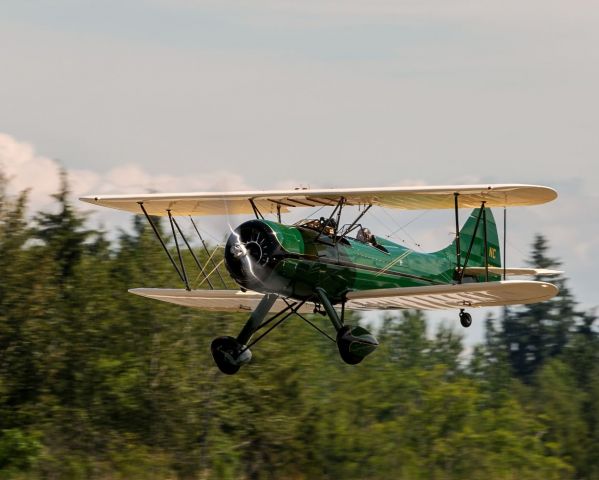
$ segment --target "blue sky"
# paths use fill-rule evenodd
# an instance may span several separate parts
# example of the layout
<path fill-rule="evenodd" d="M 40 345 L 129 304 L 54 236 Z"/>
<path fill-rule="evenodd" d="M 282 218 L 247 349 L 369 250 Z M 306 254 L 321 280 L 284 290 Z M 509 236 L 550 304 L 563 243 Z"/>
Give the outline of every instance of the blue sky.
<path fill-rule="evenodd" d="M 589 1 L 388 1 L 256 1 L 206 2 L 190 0 L 117 1 L 7 1 L 0 8 L 0 161 L 14 178 L 15 187 L 34 186 L 39 193 L 33 200 L 42 206 L 56 185 L 53 160 L 58 160 L 70 170 L 76 194 L 157 190 L 204 190 L 293 186 L 361 186 L 493 182 L 549 184 L 561 193 L 554 204 L 511 212 L 511 259 L 521 262 L 535 231 L 547 234 L 585 308 L 599 304 L 595 283 L 599 237 L 598 155 L 599 5 Z M 433 249 L 445 242 L 452 220 L 434 212 L 411 226 L 425 248 Z M 117 224 L 128 221 L 127 216 L 102 217 Z"/>

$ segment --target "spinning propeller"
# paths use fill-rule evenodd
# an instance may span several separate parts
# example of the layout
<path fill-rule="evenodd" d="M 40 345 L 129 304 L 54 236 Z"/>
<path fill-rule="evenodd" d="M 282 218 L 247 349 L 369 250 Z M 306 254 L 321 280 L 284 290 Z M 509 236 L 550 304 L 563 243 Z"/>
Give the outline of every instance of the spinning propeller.
<path fill-rule="evenodd" d="M 253 290 L 263 290 L 269 282 L 281 248 L 272 229 L 266 224 L 259 220 L 249 220 L 233 230 L 227 241 L 225 248 L 225 264 L 230 274 L 242 287 Z"/>

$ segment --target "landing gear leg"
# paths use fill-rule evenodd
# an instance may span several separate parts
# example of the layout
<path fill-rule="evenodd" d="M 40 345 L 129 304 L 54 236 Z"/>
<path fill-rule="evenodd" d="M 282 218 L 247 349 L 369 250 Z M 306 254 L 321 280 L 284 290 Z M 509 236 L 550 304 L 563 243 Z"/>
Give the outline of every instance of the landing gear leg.
<path fill-rule="evenodd" d="M 251 351 L 245 346 L 253 334 L 258 328 L 272 307 L 277 298 L 277 295 L 271 294 L 266 294 L 252 313 L 237 338 L 226 336 L 215 338 L 211 345 L 211 350 L 214 360 L 221 372 L 230 375 L 234 374 L 239 370 L 241 366 L 249 362 L 252 356 Z"/>
<path fill-rule="evenodd" d="M 360 326 L 354 326 L 344 325 L 343 320 L 339 318 L 337 312 L 332 305 L 325 290 L 319 287 L 315 289 L 323 307 L 337 332 L 336 342 L 339 350 L 340 355 L 344 362 L 352 365 L 360 363 L 366 356 L 374 351 L 379 346 L 378 342 L 374 336 L 364 328 Z"/>
<path fill-rule="evenodd" d="M 471 327 L 470 326 L 472 322 L 472 318 L 470 314 L 464 311 L 464 309 L 460 309 L 459 317 L 461 325 L 465 328 Z"/>
<path fill-rule="evenodd" d="M 334 327 L 337 332 L 343 327 L 343 321 L 339 317 L 337 311 L 333 307 L 331 303 L 325 290 L 319 287 L 315 289 L 319 298 L 324 309 L 332 323 Z"/>

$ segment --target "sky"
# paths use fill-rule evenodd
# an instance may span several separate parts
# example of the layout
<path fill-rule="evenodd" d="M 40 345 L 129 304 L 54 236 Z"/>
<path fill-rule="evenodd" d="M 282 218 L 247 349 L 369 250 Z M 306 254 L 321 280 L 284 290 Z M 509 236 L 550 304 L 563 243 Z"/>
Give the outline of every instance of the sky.
<path fill-rule="evenodd" d="M 596 283 L 599 245 L 599 136 L 596 131 L 599 120 L 599 4 L 593 1 L 383 0 L 258 1 L 130 0 L 94 2 L 82 0 L 24 1 L 5 0 L 0 7 L 0 165 L 11 177 L 14 191 L 32 186 L 32 208 L 47 208 L 58 184 L 56 164 L 67 168 L 75 196 L 96 193 L 262 189 L 299 186 L 338 187 L 481 183 L 531 183 L 551 186 L 561 194 L 557 201 L 547 205 L 509 210 L 508 255 L 510 266 L 521 266 L 536 232 L 548 236 L 553 255 L 560 258 L 583 309 L 599 305 Z M 372 219 L 374 230 L 407 224 L 401 240 L 431 251 L 451 241 L 452 216 L 447 212 L 399 213 L 384 226 L 384 212 Z M 127 214 L 94 214 L 110 229 L 131 221 Z"/>

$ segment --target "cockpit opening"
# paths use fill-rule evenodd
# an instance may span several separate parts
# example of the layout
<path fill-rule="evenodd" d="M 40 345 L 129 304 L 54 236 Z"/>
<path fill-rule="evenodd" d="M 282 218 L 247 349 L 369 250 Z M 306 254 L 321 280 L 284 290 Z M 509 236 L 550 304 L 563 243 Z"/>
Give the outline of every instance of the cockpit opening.
<path fill-rule="evenodd" d="M 318 219 L 304 219 L 299 221 L 294 224 L 294 226 L 305 228 L 319 232 L 330 237 L 334 237 L 337 232 L 337 223 L 334 219 L 330 218 L 321 217 Z"/>
<path fill-rule="evenodd" d="M 331 218 L 320 217 L 319 219 L 303 219 L 295 223 L 294 226 L 308 229 L 319 232 L 333 239 L 336 237 L 345 237 L 347 228 L 351 228 L 350 233 L 357 228 L 355 239 L 356 240 L 364 244 L 370 245 L 388 254 L 388 250 L 382 245 L 377 242 L 376 238 L 369 229 L 359 224 L 355 225 L 345 225 L 340 229 L 339 229 L 336 221 Z M 344 238 L 342 238 L 342 242 L 348 246 L 352 245 Z"/>

